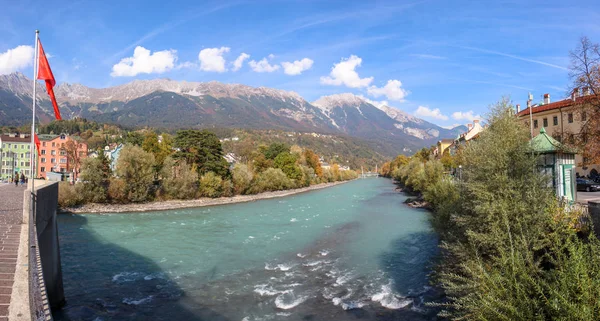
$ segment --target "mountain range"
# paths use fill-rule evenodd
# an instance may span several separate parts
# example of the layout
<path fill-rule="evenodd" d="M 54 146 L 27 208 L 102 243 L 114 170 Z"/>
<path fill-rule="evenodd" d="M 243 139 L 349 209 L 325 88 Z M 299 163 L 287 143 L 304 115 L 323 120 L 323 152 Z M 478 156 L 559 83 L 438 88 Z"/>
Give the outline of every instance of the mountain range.
<path fill-rule="evenodd" d="M 98 89 L 76 84 L 62 83 L 55 87 L 55 94 L 64 119 L 81 117 L 100 122 L 114 123 L 130 127 L 145 126 L 168 129 L 191 128 L 225 128 L 274 129 L 346 135 L 363 139 L 392 154 L 413 152 L 422 147 L 431 145 L 441 138 L 453 138 L 466 130 L 465 126 L 446 129 L 413 116 L 395 108 L 383 105 L 375 106 L 366 99 L 349 93 L 322 97 L 311 104 L 295 92 L 262 87 L 257 88 L 239 84 L 227 84 L 216 82 L 194 82 L 155 79 L 151 80 L 136 80 L 123 85 Z M 0 125 L 17 126 L 31 121 L 32 92 L 32 80 L 20 73 L 0 75 Z M 38 84 L 36 91 L 38 106 L 36 110 L 38 121 L 47 122 L 53 119 L 53 111 L 44 87 Z"/>

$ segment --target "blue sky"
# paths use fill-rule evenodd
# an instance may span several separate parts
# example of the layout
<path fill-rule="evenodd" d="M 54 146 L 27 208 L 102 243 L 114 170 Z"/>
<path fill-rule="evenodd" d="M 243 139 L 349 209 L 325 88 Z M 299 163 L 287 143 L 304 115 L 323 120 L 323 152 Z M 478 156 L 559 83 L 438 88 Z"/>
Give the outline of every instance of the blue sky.
<path fill-rule="evenodd" d="M 443 126 L 466 123 L 475 116 L 484 115 L 489 105 L 506 96 L 523 105 L 530 90 L 538 101 L 543 93 L 551 93 L 552 101 L 567 96 L 569 51 L 575 48 L 580 37 L 585 35 L 596 41 L 600 41 L 600 2 L 584 0 L 571 3 L 564 1 L 352 1 L 282 0 L 260 1 L 54 1 L 0 0 L 0 74 L 18 70 L 31 77 L 32 69 L 28 57 L 36 29 L 40 29 L 40 36 L 58 82 L 80 83 L 93 87 L 113 86 L 137 79 L 166 78 L 193 81 L 217 81 L 278 88 L 297 92 L 310 101 L 329 94 L 351 92 L 378 102 L 385 101 L 390 105 Z M 233 62 L 243 54 L 249 55 L 239 66 Z"/>

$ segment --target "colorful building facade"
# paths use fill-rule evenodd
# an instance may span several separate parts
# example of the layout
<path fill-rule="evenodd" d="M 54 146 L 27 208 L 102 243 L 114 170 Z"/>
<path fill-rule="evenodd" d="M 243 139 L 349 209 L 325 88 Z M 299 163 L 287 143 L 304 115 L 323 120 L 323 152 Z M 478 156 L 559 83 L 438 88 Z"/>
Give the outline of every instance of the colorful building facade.
<path fill-rule="evenodd" d="M 11 133 L 0 135 L 0 180 L 5 181 L 9 181 L 14 177 L 16 172 L 19 176 L 23 174 L 28 178 L 30 174 L 30 161 L 31 139 L 30 134 L 24 134 Z"/>
<path fill-rule="evenodd" d="M 80 171 L 82 162 L 87 156 L 88 145 L 75 137 L 63 134 L 61 135 L 38 135 L 40 140 L 40 155 L 37 164 L 37 177 L 47 179 L 49 172 L 60 173 L 64 175 L 70 175 L 74 172 L 76 177 Z M 73 153 L 68 153 L 71 149 Z"/>
<path fill-rule="evenodd" d="M 590 107 L 585 104 L 590 95 L 588 91 L 575 89 L 572 93 L 570 98 L 554 102 L 550 102 L 550 94 L 544 94 L 543 102 L 521 110 L 517 104 L 517 118 L 529 127 L 527 128 L 532 128 L 534 137 L 538 135 L 542 127 L 546 133 L 559 142 L 566 144 L 573 144 L 581 133 L 581 129 L 591 114 Z M 575 154 L 575 160 L 576 170 L 577 174 L 584 176 L 588 174 L 593 170 L 600 171 L 600 164 L 588 164 L 589 162 L 583 159 L 582 154 Z"/>

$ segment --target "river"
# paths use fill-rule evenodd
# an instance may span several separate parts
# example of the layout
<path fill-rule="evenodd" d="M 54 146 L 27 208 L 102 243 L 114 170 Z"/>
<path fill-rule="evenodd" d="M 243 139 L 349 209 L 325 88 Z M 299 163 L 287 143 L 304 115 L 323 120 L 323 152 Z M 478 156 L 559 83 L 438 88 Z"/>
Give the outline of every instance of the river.
<path fill-rule="evenodd" d="M 53 314 L 57 320 L 244 320 L 434 320 L 435 312 L 423 303 L 436 296 L 428 282 L 431 260 L 437 252 L 437 239 L 429 224 L 429 212 L 404 206 L 405 195 L 394 191 L 395 187 L 388 179 L 367 178 L 320 190 L 279 198 L 239 204 L 155 212 L 118 214 L 59 215 L 59 229 L 64 283 L 67 306 Z"/>

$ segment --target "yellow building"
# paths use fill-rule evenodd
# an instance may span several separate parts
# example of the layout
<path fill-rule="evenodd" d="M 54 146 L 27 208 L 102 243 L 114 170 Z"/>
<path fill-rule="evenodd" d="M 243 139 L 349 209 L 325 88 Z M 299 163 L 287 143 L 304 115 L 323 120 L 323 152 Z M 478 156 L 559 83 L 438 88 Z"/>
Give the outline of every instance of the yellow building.
<path fill-rule="evenodd" d="M 530 128 L 530 116 L 533 122 L 533 133 L 536 137 L 540 132 L 542 126 L 548 134 L 560 142 L 568 144 L 573 144 L 580 133 L 582 127 L 591 113 L 587 109 L 585 102 L 589 93 L 585 90 L 581 96 L 578 90 L 574 90 L 570 98 L 554 102 L 550 102 L 550 94 L 544 94 L 544 99 L 542 103 L 520 111 L 520 105 L 517 105 L 517 117 Z M 575 155 L 576 172 L 580 175 L 585 176 L 593 170 L 600 171 L 600 165 L 584 165 L 584 160 L 580 154 Z"/>
<path fill-rule="evenodd" d="M 453 144 L 454 140 L 455 139 L 443 139 L 439 141 L 438 142 L 436 148 L 434 151 L 434 156 L 439 159 L 443 156 L 444 152 Z"/>

